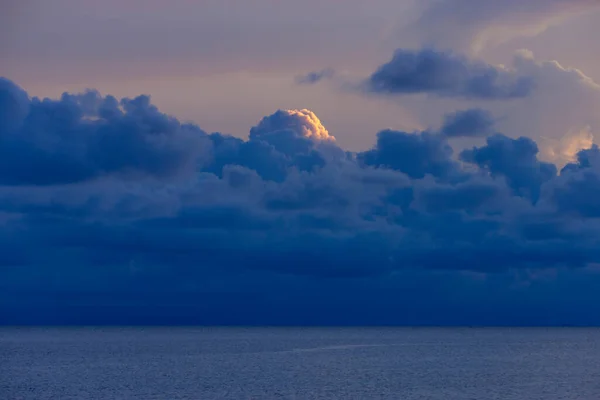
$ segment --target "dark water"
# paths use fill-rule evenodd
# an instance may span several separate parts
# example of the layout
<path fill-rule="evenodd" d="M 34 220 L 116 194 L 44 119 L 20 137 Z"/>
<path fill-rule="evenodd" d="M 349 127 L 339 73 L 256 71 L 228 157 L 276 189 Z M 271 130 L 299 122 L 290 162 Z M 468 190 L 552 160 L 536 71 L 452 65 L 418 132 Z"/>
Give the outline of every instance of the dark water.
<path fill-rule="evenodd" d="M 428 399 L 451 400 L 457 399 L 600 400 L 600 329 L 324 329 L 235 328 L 27 329 L 0 329 L 0 399 L 355 399 Z"/>

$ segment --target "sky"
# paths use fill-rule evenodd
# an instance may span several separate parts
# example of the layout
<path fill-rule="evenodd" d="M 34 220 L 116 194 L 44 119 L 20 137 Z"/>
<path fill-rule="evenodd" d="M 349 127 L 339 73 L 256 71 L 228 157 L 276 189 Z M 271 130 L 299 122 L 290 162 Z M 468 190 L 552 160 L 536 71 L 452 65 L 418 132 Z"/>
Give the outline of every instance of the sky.
<path fill-rule="evenodd" d="M 320 1 L 254 0 L 118 0 L 7 0 L 0 9 L 0 324 L 385 325 L 600 325 L 600 188 L 600 150 L 596 145 L 600 122 L 599 2 L 595 0 L 424 0 Z"/>

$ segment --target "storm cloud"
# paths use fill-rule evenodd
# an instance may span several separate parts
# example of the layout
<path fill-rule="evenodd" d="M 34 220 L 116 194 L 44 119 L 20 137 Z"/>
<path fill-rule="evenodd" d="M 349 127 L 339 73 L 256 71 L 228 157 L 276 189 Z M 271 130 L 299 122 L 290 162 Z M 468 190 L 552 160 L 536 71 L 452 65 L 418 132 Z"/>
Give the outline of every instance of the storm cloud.
<path fill-rule="evenodd" d="M 600 213 L 593 200 L 600 191 L 600 165 L 597 147 L 579 152 L 577 159 L 559 172 L 555 165 L 539 161 L 537 143 L 527 138 L 514 139 L 499 133 L 488 137 L 486 144 L 456 153 L 448 142 L 449 126 L 457 125 L 465 114 L 451 114 L 440 131 L 406 132 L 382 130 L 373 148 L 354 153 L 342 150 L 315 114 L 308 110 L 279 110 L 257 122 L 246 139 L 206 131 L 161 113 L 146 96 L 120 100 L 91 91 L 80 94 L 64 94 L 59 100 L 31 98 L 11 80 L 0 80 L 0 313 L 6 323 L 90 323 L 89 307 L 95 308 L 95 323 L 168 323 L 324 323 L 353 323 L 451 322 L 442 310 L 425 319 L 423 311 L 445 304 L 456 310 L 454 321 L 486 321 L 477 301 L 503 308 L 507 316 L 531 298 L 547 299 L 556 288 L 534 277 L 565 273 L 582 290 L 600 259 Z M 351 305 L 366 311 L 364 318 L 339 312 Z M 535 314 L 539 308 L 530 304 L 517 318 Z M 512 286 L 523 283 L 537 286 L 529 292 Z M 458 130 L 464 135 L 480 131 L 468 125 Z M 583 304 L 583 298 L 575 297 L 571 304 Z M 407 312 L 416 300 L 421 306 Z"/>

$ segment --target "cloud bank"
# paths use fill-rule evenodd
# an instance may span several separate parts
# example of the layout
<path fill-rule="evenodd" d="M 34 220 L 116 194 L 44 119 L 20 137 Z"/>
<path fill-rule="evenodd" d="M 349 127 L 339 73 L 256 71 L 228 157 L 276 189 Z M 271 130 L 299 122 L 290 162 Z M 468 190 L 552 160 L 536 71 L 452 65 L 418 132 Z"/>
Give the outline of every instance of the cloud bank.
<path fill-rule="evenodd" d="M 554 323 L 597 323 L 598 297 L 590 282 L 599 282 L 595 267 L 600 261 L 600 209 L 593 201 L 600 190 L 600 153 L 597 147 L 579 151 L 575 160 L 560 171 L 552 164 L 538 160 L 538 144 L 525 137 L 514 139 L 499 133 L 486 138 L 486 143 L 456 154 L 447 138 L 494 132 L 488 114 L 480 110 L 449 114 L 441 130 L 419 132 L 381 131 L 373 148 L 352 154 L 341 149 L 314 113 L 308 110 L 280 110 L 258 122 L 246 140 L 210 132 L 161 113 L 146 96 L 120 100 L 91 91 L 80 94 L 64 94 L 59 100 L 31 98 L 13 82 L 3 78 L 0 82 L 0 317 L 1 323 L 52 323 L 369 324 Z M 562 305 L 551 299 L 569 297 Z"/>

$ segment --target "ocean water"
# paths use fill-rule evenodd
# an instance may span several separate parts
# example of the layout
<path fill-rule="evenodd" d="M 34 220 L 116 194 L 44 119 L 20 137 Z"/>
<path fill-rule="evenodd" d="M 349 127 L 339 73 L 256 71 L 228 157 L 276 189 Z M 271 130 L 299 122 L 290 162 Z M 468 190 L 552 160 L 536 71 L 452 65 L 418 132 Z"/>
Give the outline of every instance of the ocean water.
<path fill-rule="evenodd" d="M 0 328 L 0 399 L 162 399 L 355 399 L 518 400 L 600 400 L 600 329 L 508 329 L 346 328 L 183 328 Z"/>

